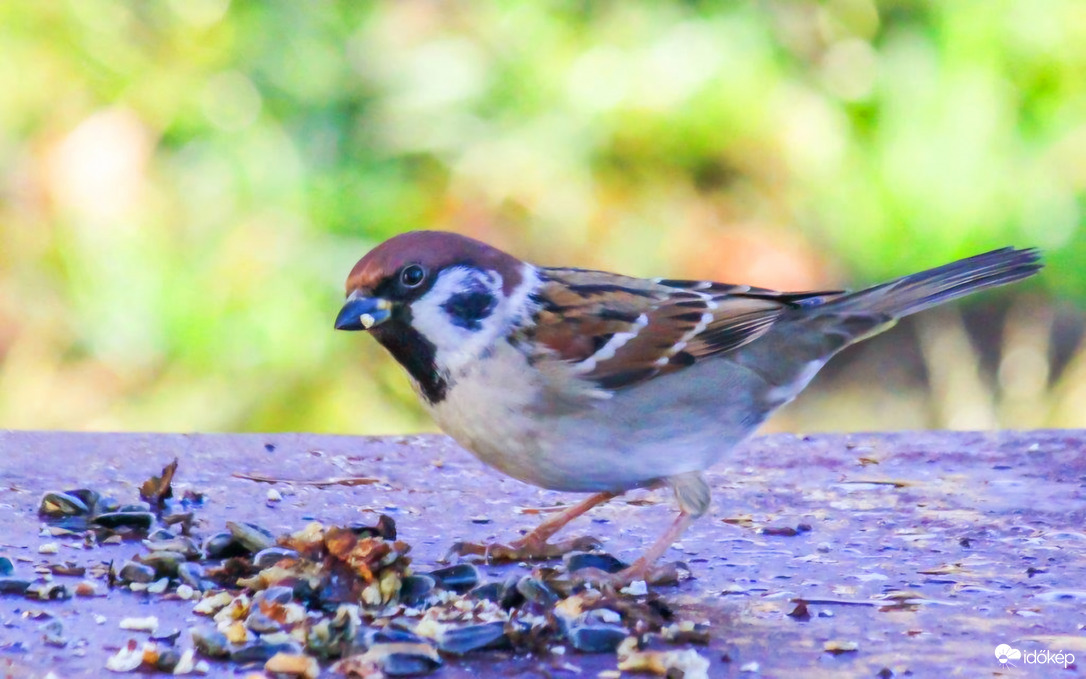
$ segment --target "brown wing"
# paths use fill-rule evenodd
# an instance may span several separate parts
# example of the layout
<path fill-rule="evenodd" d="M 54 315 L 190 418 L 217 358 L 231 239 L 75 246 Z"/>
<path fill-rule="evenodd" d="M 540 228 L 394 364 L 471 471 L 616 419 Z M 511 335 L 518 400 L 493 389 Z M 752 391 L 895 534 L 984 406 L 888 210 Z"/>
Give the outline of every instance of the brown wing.
<path fill-rule="evenodd" d="M 539 309 L 530 334 L 549 356 L 561 358 L 582 378 L 604 389 L 619 389 L 692 365 L 698 360 L 740 347 L 765 333 L 787 308 L 821 302 L 821 297 L 836 293 L 782 293 L 749 287 L 697 281 L 645 280 L 602 272 L 573 269 L 541 269 L 543 284 L 534 297 Z"/>

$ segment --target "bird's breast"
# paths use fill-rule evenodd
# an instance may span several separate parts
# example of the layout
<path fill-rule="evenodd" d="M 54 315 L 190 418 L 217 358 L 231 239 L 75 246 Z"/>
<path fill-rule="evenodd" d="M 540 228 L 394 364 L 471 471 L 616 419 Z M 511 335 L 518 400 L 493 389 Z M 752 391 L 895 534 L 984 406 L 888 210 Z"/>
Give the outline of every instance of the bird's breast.
<path fill-rule="evenodd" d="M 423 401 L 440 427 L 460 444 L 486 463 L 516 478 L 540 485 L 535 467 L 541 451 L 540 438 L 541 420 L 532 414 L 543 390 L 543 385 L 523 354 L 506 342 L 501 342 L 484 357 L 463 366 L 449 378 L 449 386 L 442 401 L 430 404 Z"/>

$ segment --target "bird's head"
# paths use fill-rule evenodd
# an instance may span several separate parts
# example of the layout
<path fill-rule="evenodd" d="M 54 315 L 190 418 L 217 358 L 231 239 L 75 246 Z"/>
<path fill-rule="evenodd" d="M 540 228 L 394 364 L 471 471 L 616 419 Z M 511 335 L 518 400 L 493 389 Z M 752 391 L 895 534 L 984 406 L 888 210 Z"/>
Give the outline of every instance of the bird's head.
<path fill-rule="evenodd" d="M 356 264 L 347 278 L 345 303 L 334 322 L 336 330 L 369 331 L 404 366 L 419 385 L 424 397 L 433 402 L 442 395 L 448 374 L 485 352 L 499 337 L 508 332 L 513 317 L 521 311 L 510 304 L 532 268 L 508 254 L 479 241 L 452 233 L 432 231 L 415 231 L 396 236 L 375 247 Z"/>

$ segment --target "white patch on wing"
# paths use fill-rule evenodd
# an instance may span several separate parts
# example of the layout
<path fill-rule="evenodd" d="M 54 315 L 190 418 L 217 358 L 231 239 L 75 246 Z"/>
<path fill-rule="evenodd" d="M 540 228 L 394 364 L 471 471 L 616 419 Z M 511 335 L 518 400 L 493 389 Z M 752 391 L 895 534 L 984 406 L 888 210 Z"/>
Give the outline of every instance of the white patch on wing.
<path fill-rule="evenodd" d="M 698 323 L 690 330 L 685 333 L 667 353 L 665 357 L 668 360 L 686 347 L 689 341 L 701 334 L 714 319 L 714 314 L 711 311 L 703 313 Z M 708 308 L 713 309 L 717 308 L 717 303 L 712 300 L 710 296 L 704 293 L 699 293 L 703 298 Z M 657 361 L 657 365 L 663 365 L 667 363 L 666 359 L 663 363 Z"/>
<path fill-rule="evenodd" d="M 643 313 L 636 319 L 634 329 L 626 332 L 616 333 L 598 350 L 585 359 L 575 364 L 576 372 L 583 373 L 591 372 L 596 367 L 598 363 L 613 358 L 617 350 L 639 334 L 640 330 L 647 326 L 649 322 L 647 315 Z"/>
<path fill-rule="evenodd" d="M 698 335 L 705 330 L 712 321 L 714 317 L 711 312 L 704 312 L 698 324 L 688 333 L 689 337 L 693 337 Z"/>
<path fill-rule="evenodd" d="M 498 273 L 466 267 L 454 267 L 442 271 L 431 289 L 411 305 L 412 325 L 435 346 L 435 364 L 454 378 L 468 365 L 477 360 L 490 350 L 526 312 L 528 296 L 540 283 L 533 267 L 526 265 L 522 271 L 522 281 L 507 299 L 502 290 L 503 279 Z M 443 307 L 454 295 L 482 287 L 496 299 L 496 306 L 489 315 L 481 319 L 477 329 L 466 328 L 454 323 Z"/>

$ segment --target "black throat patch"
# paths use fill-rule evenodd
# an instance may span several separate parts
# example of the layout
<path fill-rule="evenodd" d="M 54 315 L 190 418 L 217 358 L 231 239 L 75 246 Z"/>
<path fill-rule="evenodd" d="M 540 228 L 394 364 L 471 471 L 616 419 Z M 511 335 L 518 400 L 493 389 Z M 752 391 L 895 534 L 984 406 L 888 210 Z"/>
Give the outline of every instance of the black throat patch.
<path fill-rule="evenodd" d="M 371 331 L 376 340 L 389 351 L 418 384 L 424 399 L 433 406 L 444 400 L 448 387 L 447 381 L 436 369 L 435 360 L 436 348 L 432 343 L 406 323 L 393 321 L 378 326 Z"/>

